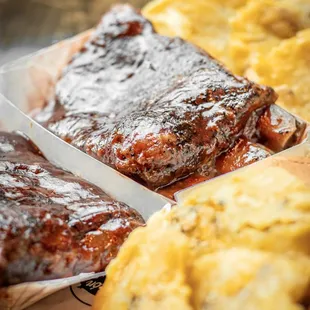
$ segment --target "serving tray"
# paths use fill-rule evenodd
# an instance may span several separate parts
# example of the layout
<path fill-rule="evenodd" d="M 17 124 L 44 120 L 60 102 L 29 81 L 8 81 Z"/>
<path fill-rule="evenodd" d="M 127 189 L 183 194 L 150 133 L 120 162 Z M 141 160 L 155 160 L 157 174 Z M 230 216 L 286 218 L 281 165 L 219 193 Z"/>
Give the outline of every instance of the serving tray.
<path fill-rule="evenodd" d="M 29 136 L 51 162 L 91 182 L 100 187 L 107 193 L 116 199 L 126 203 L 140 212 L 145 219 L 163 207 L 174 203 L 174 202 L 148 189 L 97 160 L 73 147 L 57 137 L 31 119 L 29 115 L 33 110 L 41 108 L 49 97 L 53 95 L 54 86 L 63 68 L 74 53 L 78 51 L 92 33 L 92 29 L 73 38 L 61 42 L 48 48 L 8 64 L 0 68 L 0 128 L 7 130 L 19 130 Z M 52 293 L 67 288 L 63 291 L 59 292 L 60 296 L 67 296 L 64 292 L 70 292 L 73 304 L 80 298 L 74 292 L 74 288 L 83 290 L 84 294 L 92 294 L 85 290 L 85 285 L 71 286 L 83 281 L 88 281 L 99 276 L 103 277 L 103 273 L 80 275 L 72 278 L 31 283 L 25 283 L 0 290 L 0 309 L 7 309 L 16 310 L 23 309 Z M 300 145 L 279 153 L 265 160 L 241 169 L 250 169 L 258 165 L 264 165 L 276 158 L 290 157 L 295 152 L 302 154 L 309 146 L 309 137 Z M 194 188 L 205 185 L 205 182 L 180 192 L 175 195 L 177 201 L 181 201 Z M 80 306 L 86 308 L 89 303 L 81 299 Z M 59 306 L 52 309 L 63 309 L 64 303 L 55 303 Z M 226 176 L 224 175 L 206 182 L 214 182 Z M 35 304 L 34 309 L 38 309 Z"/>

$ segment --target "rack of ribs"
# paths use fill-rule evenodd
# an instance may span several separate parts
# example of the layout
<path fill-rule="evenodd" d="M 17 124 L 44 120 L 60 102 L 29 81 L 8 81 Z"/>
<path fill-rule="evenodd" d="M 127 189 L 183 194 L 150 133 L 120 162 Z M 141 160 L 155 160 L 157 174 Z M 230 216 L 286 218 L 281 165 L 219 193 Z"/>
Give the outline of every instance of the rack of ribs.
<path fill-rule="evenodd" d="M 273 105 L 278 97 L 270 87 L 260 86 L 244 78 L 235 76 L 209 55 L 197 47 L 178 38 L 170 38 L 157 34 L 149 21 L 128 5 L 120 5 L 115 7 L 104 16 L 90 39 L 72 59 L 63 72 L 56 86 L 55 95 L 35 118 L 42 124 L 55 134 L 78 148 L 153 189 L 158 189 L 194 175 L 206 178 L 216 175 L 217 158 L 237 144 L 241 137 L 255 144 L 255 148 L 260 149 L 260 128 L 264 129 L 265 136 L 264 141 L 270 136 L 274 138 L 274 128 L 265 128 L 269 117 L 262 120 L 258 126 L 258 121 L 269 107 Z M 302 136 L 305 126 L 297 124 L 295 118 L 289 129 L 291 136 Z M 260 153 L 264 158 L 273 151 L 263 147 Z M 228 167 L 219 170 L 232 170 Z"/>
<path fill-rule="evenodd" d="M 119 248 L 133 228 L 143 225 L 143 220 L 137 212 L 126 205 L 111 198 L 100 189 L 93 185 L 67 172 L 56 167 L 46 160 L 30 141 L 18 134 L 0 132 L 0 281 L 0 287 L 31 281 L 52 279 L 72 276 L 84 272 L 102 271 L 112 258 L 116 256 Z"/>

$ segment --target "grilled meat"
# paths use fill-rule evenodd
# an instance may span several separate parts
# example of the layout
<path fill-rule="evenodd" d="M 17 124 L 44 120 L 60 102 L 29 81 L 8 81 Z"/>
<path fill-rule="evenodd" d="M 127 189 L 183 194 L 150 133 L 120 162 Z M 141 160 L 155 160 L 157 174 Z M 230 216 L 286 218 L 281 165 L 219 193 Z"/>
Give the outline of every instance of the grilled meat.
<path fill-rule="evenodd" d="M 264 141 L 266 146 L 267 146 L 274 151 L 277 152 L 292 146 L 299 143 L 302 139 L 306 129 L 306 123 L 297 119 L 293 116 L 280 107 L 276 105 L 272 105 L 268 107 L 260 117 L 257 125 L 258 131 L 262 141 Z"/>
<path fill-rule="evenodd" d="M 150 23 L 130 6 L 124 5 L 115 7 L 105 15 L 90 39 L 74 57 L 64 70 L 56 88 L 55 96 L 36 119 L 61 138 L 121 172 L 138 180 L 154 189 L 166 186 L 194 174 L 209 178 L 218 156 L 235 145 L 240 136 L 244 136 L 249 139 L 255 134 L 257 120 L 267 107 L 273 104 L 277 97 L 272 88 L 260 86 L 243 78 L 234 76 L 204 51 L 178 38 L 169 38 L 157 34 Z"/>
<path fill-rule="evenodd" d="M 228 151 L 222 155 L 218 157 L 216 163 L 217 173 L 222 174 L 227 173 L 256 162 L 272 155 L 272 152 L 263 146 L 256 143 L 251 142 L 241 137 L 237 142 L 235 146 Z"/>
<path fill-rule="evenodd" d="M 137 212 L 126 205 L 114 200 L 97 187 L 69 173 L 54 166 L 44 158 L 31 142 L 19 135 L 15 134 L 0 132 L 0 287 L 24 282 L 51 279 L 71 276 L 83 272 L 102 271 L 117 252 L 120 246 L 133 229 L 143 224 L 143 220 Z"/>

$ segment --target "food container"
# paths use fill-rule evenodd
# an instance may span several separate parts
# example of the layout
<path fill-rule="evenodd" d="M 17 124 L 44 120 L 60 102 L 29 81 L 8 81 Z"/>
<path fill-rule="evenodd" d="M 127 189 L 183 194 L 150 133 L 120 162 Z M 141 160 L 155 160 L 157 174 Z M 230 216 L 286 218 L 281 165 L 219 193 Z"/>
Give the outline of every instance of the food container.
<path fill-rule="evenodd" d="M 29 136 L 50 161 L 95 184 L 116 199 L 124 202 L 136 209 L 147 219 L 153 213 L 169 203 L 174 204 L 170 200 L 156 193 L 151 191 L 63 141 L 32 120 L 27 114 L 44 105 L 49 97 L 53 95 L 54 86 L 63 68 L 72 56 L 83 44 L 89 37 L 91 30 L 75 37 L 6 65 L 0 69 L 0 126 L 7 130 L 20 130 Z M 92 294 L 103 282 L 102 274 L 83 274 L 72 278 L 16 285 L 0 291 L 0 308 L 16 310 L 25 308 L 45 297 L 61 289 L 61 291 L 34 305 L 30 309 L 41 309 L 45 307 L 57 310 L 72 306 L 79 310 L 86 309 L 91 304 Z M 243 169 L 255 169 L 255 167 L 262 167 L 272 161 L 281 158 L 289 158 L 296 155 L 301 156 L 309 151 L 309 139 L 305 139 L 302 144 L 277 154 L 268 159 Z M 176 194 L 177 201 L 183 199 L 193 188 L 189 188 Z M 216 182 L 225 176 L 207 182 Z M 100 280 L 92 280 L 100 275 Z M 84 283 L 75 285 L 82 281 Z"/>

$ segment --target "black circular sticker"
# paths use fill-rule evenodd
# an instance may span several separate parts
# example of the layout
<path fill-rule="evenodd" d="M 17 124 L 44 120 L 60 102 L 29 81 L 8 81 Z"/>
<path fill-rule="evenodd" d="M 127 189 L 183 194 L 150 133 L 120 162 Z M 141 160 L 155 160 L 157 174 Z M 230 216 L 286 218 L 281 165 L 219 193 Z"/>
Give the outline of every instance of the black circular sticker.
<path fill-rule="evenodd" d="M 82 303 L 88 306 L 92 305 L 93 298 L 96 294 L 101 286 L 102 286 L 104 282 L 106 277 L 102 276 L 100 277 L 82 282 L 79 284 L 74 286 L 70 286 L 70 290 L 73 296 Z"/>

